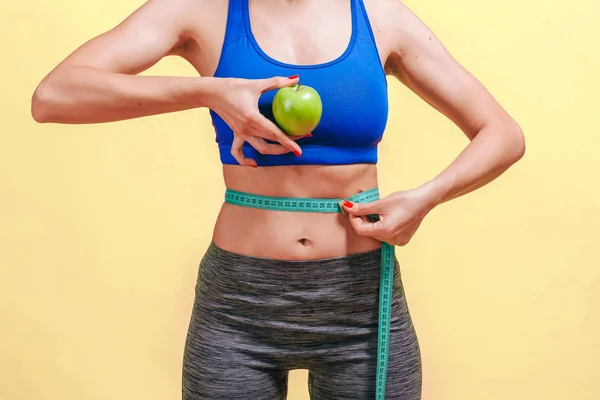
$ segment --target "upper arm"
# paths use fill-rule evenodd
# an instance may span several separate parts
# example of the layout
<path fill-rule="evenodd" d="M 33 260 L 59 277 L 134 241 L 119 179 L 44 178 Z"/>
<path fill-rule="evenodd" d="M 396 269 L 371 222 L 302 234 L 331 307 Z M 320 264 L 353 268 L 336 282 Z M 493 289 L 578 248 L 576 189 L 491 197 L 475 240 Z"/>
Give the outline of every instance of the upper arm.
<path fill-rule="evenodd" d="M 480 82 L 458 62 L 453 57 L 431 30 L 412 12 L 398 0 L 388 1 L 389 8 L 386 13 L 390 33 L 391 52 L 386 64 L 386 70 L 433 107 L 451 119 L 471 140 L 484 125 L 499 122 L 515 123 Z"/>
<path fill-rule="evenodd" d="M 149 68 L 166 56 L 172 53 L 173 49 L 183 42 L 187 26 L 186 15 L 188 15 L 186 8 L 190 6 L 191 0 L 149 0 L 140 7 L 115 27 L 91 39 L 77 49 L 58 65 L 56 69 L 66 66 L 82 66 L 96 68 L 111 72 L 130 74 L 137 74 Z"/>

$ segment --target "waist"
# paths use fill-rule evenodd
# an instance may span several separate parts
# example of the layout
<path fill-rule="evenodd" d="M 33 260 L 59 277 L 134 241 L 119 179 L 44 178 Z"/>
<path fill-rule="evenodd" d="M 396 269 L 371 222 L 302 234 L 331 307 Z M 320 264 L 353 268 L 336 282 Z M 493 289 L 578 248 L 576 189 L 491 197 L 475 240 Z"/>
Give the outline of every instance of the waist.
<path fill-rule="evenodd" d="M 349 222 L 349 217 L 338 212 L 329 212 L 323 213 L 300 208 L 296 211 L 289 207 L 284 211 L 278 211 L 278 207 L 251 208 L 225 202 L 222 207 L 215 228 L 213 239 L 218 246 L 231 252 L 250 256 L 290 260 L 318 259 L 344 256 L 366 252 L 380 248 L 381 244 L 377 240 L 357 235 Z M 265 167 L 254 169 L 235 166 L 225 166 L 226 184 L 230 192 L 242 192 L 278 198 L 346 199 L 363 192 L 372 192 L 377 186 L 377 173 L 375 165 L 342 166 Z"/>

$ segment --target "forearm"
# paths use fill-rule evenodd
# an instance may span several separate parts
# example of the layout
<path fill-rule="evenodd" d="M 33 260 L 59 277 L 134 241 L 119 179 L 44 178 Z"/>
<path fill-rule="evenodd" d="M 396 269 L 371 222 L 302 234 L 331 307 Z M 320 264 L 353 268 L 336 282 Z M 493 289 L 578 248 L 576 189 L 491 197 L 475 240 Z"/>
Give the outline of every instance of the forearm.
<path fill-rule="evenodd" d="M 207 107 L 210 96 L 216 92 L 216 78 L 147 76 L 113 73 L 87 67 L 67 67 L 62 71 L 54 71 L 38 87 L 32 98 L 32 115 L 36 121 L 75 124 L 110 122 L 179 111 L 200 107 Z"/>
<path fill-rule="evenodd" d="M 514 122 L 505 124 L 489 125 L 481 129 L 471 142 L 451 164 L 435 178 L 424 185 L 430 194 L 432 203 L 437 205 L 471 192 L 489 183 L 498 177 L 523 156 L 525 149 L 525 142 L 522 132 Z"/>

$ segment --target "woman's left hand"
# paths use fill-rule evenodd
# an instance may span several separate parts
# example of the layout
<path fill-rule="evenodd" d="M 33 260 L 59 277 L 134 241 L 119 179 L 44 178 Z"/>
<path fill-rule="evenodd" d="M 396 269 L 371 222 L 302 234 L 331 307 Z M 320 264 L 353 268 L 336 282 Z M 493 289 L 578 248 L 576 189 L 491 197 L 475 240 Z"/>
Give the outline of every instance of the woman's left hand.
<path fill-rule="evenodd" d="M 348 213 L 352 226 L 359 235 L 372 237 L 380 241 L 395 245 L 404 246 L 411 240 L 424 218 L 435 205 L 431 195 L 424 187 L 396 192 L 382 199 L 368 203 L 354 203 L 344 200 L 342 208 Z M 378 215 L 379 221 L 369 220 L 368 215 Z"/>

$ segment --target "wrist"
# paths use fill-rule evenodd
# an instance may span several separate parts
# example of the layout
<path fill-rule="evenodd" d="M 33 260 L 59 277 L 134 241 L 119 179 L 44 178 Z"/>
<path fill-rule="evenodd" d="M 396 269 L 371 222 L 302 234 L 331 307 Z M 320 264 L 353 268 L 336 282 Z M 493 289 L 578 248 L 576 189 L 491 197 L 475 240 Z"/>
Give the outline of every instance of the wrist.
<path fill-rule="evenodd" d="M 423 192 L 427 202 L 430 208 L 433 208 L 446 201 L 447 197 L 450 192 L 453 185 L 454 179 L 447 175 L 441 175 L 427 182 L 420 187 Z"/>
<path fill-rule="evenodd" d="M 205 77 L 192 78 L 194 79 L 191 83 L 187 82 L 186 86 L 180 94 L 181 98 L 179 99 L 183 102 L 190 104 L 195 108 L 204 108 L 215 109 L 215 102 L 221 89 L 223 78 Z"/>

